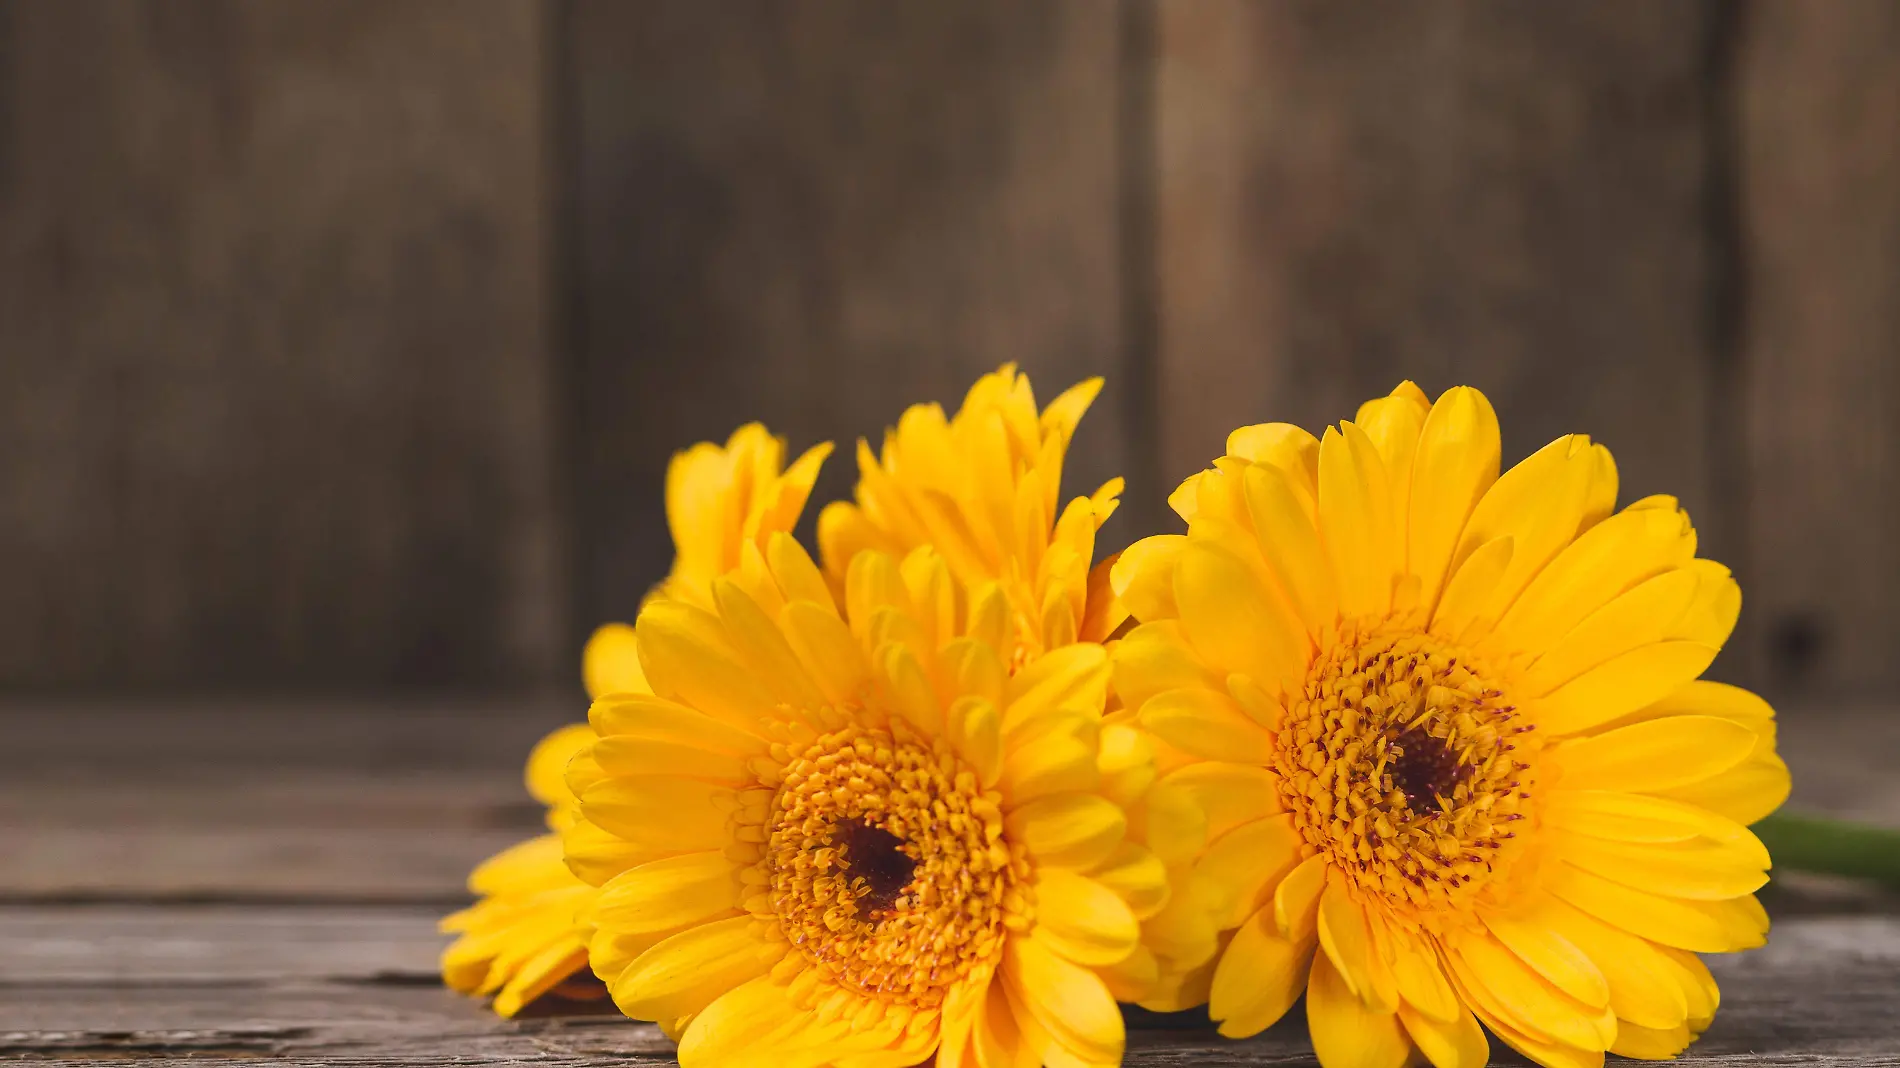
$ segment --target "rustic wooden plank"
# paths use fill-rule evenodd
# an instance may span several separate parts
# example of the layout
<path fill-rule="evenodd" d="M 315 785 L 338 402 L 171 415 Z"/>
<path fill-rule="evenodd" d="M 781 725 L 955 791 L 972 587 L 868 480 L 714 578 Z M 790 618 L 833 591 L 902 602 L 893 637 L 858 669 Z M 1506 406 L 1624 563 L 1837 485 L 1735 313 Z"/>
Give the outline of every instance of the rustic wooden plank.
<path fill-rule="evenodd" d="M 1900 138 L 1900 9 L 1877 0 L 1814 4 L 1791 0 L 1749 3 L 1737 67 L 1747 308 L 1744 365 L 1751 531 L 1750 613 L 1760 622 L 1750 643 L 1784 685 L 1836 691 L 1890 692 L 1900 677 L 1892 647 L 1900 636 L 1900 573 L 1893 547 L 1900 533 L 1900 308 Z"/>
<path fill-rule="evenodd" d="M 895 5 L 869 0 L 623 3 L 577 0 L 561 36 L 570 69 L 571 175 L 580 308 L 576 381 L 588 620 L 626 616 L 671 557 L 666 529 L 652 517 L 669 453 L 699 439 L 723 439 L 738 423 L 761 418 L 799 448 L 830 438 L 842 446 L 820 487 L 819 500 L 848 493 L 855 474 L 850 445 L 861 434 L 876 442 L 906 404 L 932 399 L 953 406 L 977 375 L 1013 359 L 1030 372 L 1044 399 L 1089 374 L 1110 373 L 1110 390 L 1082 426 L 1065 492 L 1088 492 L 1124 467 L 1118 408 L 1132 402 L 1117 371 L 1121 342 L 1117 76 L 1121 57 L 1117 22 L 1092 0 Z"/>
<path fill-rule="evenodd" d="M 0 464 L 0 686 L 83 689 L 567 682 L 572 648 L 561 620 L 547 387 L 542 4 L 517 0 L 265 0 L 77 0 L 53 4 L 0 0 Z"/>
<path fill-rule="evenodd" d="M 1433 393 L 1460 382 L 1482 387 L 1500 409 L 1509 461 L 1566 432 L 1587 431 L 1617 452 L 1627 499 L 1666 490 L 1700 515 L 1710 508 L 1707 303 L 1712 267 L 1706 232 L 1705 55 L 1712 5 L 1621 3 L 1528 6 L 1487 0 L 1425 5 L 1256 4 L 1243 0 L 1182 0 L 1160 4 L 1157 108 L 1162 458 L 1172 479 L 1205 466 L 1231 427 L 1273 419 L 1315 426 L 1350 417 L 1358 403 L 1411 376 Z"/>
<path fill-rule="evenodd" d="M 540 829 L 540 811 L 521 784 L 521 767 L 532 742 L 554 725 L 580 717 L 581 705 L 556 700 L 524 703 L 256 702 L 0 705 L 10 744 L 34 756 L 0 777 L 0 899 L 74 900 L 229 899 L 420 901 L 446 906 L 463 899 L 466 874 L 476 862 Z"/>
<path fill-rule="evenodd" d="M 606 1057 L 670 1063 L 669 1047 L 652 1027 L 599 1017 L 504 1022 L 428 983 L 433 939 L 429 914 L 408 910 L 152 909 L 0 909 L 0 996 L 7 1008 L 0 1026 L 0 1054 L 76 1061 L 143 1056 L 220 1056 L 240 1063 L 344 1058 L 359 1063 L 500 1063 L 528 1057 L 561 1065 Z M 1900 971 L 1900 917 L 1866 916 L 1785 918 L 1764 951 L 1710 960 L 1725 989 L 1718 1021 L 1684 1062 L 1714 1065 L 1900 1065 L 1900 1022 L 1888 1011 Z M 1313 1063 L 1298 1009 L 1286 1022 L 1254 1040 L 1230 1043 L 1203 1029 L 1134 1029 L 1126 1062 L 1132 1065 L 1252 1065 Z M 1522 1063 L 1505 1053 L 1498 1063 Z"/>

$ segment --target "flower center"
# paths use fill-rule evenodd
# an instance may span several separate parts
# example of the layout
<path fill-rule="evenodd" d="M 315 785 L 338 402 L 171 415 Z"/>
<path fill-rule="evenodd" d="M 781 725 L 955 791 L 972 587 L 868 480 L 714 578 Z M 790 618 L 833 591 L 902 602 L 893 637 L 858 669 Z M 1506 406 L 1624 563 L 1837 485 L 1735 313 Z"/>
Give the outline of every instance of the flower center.
<path fill-rule="evenodd" d="M 951 984 L 979 969 L 992 967 L 1001 953 L 1004 920 L 1022 907 L 1016 886 L 1018 858 L 1002 839 L 1001 809 L 979 789 L 975 776 L 946 745 L 909 737 L 900 725 L 894 730 L 849 726 L 821 737 L 789 756 L 768 813 L 760 880 L 769 886 L 770 918 L 809 962 L 836 984 L 875 999 L 923 1008 L 937 1007 Z"/>
<path fill-rule="evenodd" d="M 1356 891 L 1413 917 L 1455 909 L 1493 880 L 1515 855 L 1511 825 L 1524 818 L 1534 785 L 1535 734 L 1468 656 L 1419 633 L 1363 635 L 1349 632 L 1314 662 L 1301 694 L 1290 702 L 1278 740 L 1277 766 L 1283 798 L 1308 846 L 1327 855 Z"/>

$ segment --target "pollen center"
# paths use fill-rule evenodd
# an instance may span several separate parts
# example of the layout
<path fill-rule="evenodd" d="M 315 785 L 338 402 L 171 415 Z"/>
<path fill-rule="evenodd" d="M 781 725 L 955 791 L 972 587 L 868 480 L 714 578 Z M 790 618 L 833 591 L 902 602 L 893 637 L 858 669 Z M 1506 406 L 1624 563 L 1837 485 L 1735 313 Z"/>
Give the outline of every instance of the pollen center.
<path fill-rule="evenodd" d="M 1496 879 L 1515 854 L 1513 825 L 1524 818 L 1534 789 L 1536 734 L 1471 658 L 1423 634 L 1409 633 L 1362 636 L 1349 633 L 1316 660 L 1278 735 L 1277 769 L 1284 802 L 1308 845 L 1327 855 L 1359 893 L 1413 916 L 1456 909 Z"/>
<path fill-rule="evenodd" d="M 1000 954 L 1006 917 L 1021 907 L 1012 852 L 1002 839 L 1001 811 L 948 747 L 881 729 L 849 726 L 817 739 L 788 760 L 768 813 L 760 880 L 769 886 L 769 917 L 822 978 L 871 999 L 923 1008 L 937 1007 L 950 986 L 973 971 L 993 967 Z"/>

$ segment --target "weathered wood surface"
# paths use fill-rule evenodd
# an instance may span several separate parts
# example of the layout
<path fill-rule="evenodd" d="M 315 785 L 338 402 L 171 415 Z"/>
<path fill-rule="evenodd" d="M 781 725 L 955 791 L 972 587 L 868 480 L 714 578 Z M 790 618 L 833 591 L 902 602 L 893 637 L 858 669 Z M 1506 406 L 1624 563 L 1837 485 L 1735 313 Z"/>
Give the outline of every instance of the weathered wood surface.
<path fill-rule="evenodd" d="M 0 681 L 10 688 L 73 689 L 522 684 L 567 680 L 573 641 L 559 631 L 561 529 L 550 498 L 542 5 L 518 0 L 0 1 L 0 589 Z"/>
<path fill-rule="evenodd" d="M 840 446 L 821 484 L 820 499 L 847 494 L 855 477 L 854 440 L 863 435 L 875 446 L 906 405 L 933 399 L 952 409 L 974 378 L 1008 360 L 1021 362 L 1045 399 L 1088 375 L 1111 374 L 1111 384 L 1078 435 L 1066 491 L 1086 493 L 1127 467 L 1118 408 L 1143 402 L 1117 367 L 1122 356 L 1118 104 L 1120 41 L 1113 10 L 1093 0 L 892 5 L 876 0 L 817 0 L 811 3 L 578 0 L 561 29 L 567 91 L 570 226 L 576 248 L 576 417 L 584 445 L 576 473 L 585 617 L 608 618 L 628 614 L 670 555 L 665 528 L 653 518 L 669 453 L 699 439 L 723 439 L 739 422 L 762 420 L 800 449 L 825 439 Z"/>
<path fill-rule="evenodd" d="M 434 985 L 433 912 L 395 908 L 16 907 L 0 910 L 0 1057 L 116 1061 L 131 1057 L 214 1057 L 235 1062 L 504 1063 L 526 1059 L 559 1064 L 615 1059 L 670 1062 L 669 1046 L 654 1028 L 600 1016 L 502 1022 Z M 1783 919 L 1766 950 L 1711 962 L 1725 988 L 1718 1022 L 1685 1060 L 1709 1065 L 1900 1065 L 1900 1019 L 1889 1011 L 1900 972 L 1900 918 L 1869 916 Z M 1204 1029 L 1135 1030 L 1130 1039 L 1129 1065 L 1304 1065 L 1313 1062 L 1297 1009 L 1291 1020 L 1256 1039 L 1232 1044 Z"/>
<path fill-rule="evenodd" d="M 547 729 L 585 716 L 585 702 L 554 698 L 520 703 L 209 702 L 169 705 L 0 705 L 11 760 L 0 782 L 0 899 L 79 900 L 155 899 L 428 902 L 446 906 L 462 898 L 465 877 L 472 864 L 539 829 L 540 812 L 522 787 L 521 768 L 530 746 Z"/>
<path fill-rule="evenodd" d="M 1817 4 L 1794 0 L 1746 3 L 1738 75 L 1746 310 L 1744 389 L 1749 446 L 1750 581 L 1745 585 L 1758 626 L 1750 637 L 1785 683 L 1866 692 L 1900 683 L 1900 660 L 1892 655 L 1900 625 L 1900 367 L 1900 83 L 1900 8 L 1880 0 L 1847 0 Z"/>

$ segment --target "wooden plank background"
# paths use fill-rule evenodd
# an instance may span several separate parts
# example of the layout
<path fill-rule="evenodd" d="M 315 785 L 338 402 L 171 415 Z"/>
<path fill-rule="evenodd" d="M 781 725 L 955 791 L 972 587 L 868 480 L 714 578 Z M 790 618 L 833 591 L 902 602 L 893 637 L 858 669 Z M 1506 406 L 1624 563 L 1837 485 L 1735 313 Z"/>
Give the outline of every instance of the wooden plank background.
<path fill-rule="evenodd" d="M 1629 493 L 1677 492 L 1750 593 L 1743 634 L 1719 670 L 1790 696 L 1890 692 L 1900 681 L 1900 369 L 1900 18 L 1885 0 L 1708 0 L 1698 3 L 1331 5 L 1210 0 L 1075 0 L 895 6 L 873 0 L 614 3 L 610 0 L 0 0 L 0 690 L 56 693 L 560 688 L 571 695 L 578 636 L 599 620 L 625 615 L 667 562 L 658 488 L 669 451 L 760 417 L 802 446 L 875 434 L 913 399 L 953 401 L 978 372 L 1017 359 L 1047 395 L 1088 373 L 1111 380 L 1076 447 L 1074 492 L 1126 472 L 1132 501 L 1109 541 L 1164 525 L 1161 496 L 1242 421 L 1335 419 L 1400 378 L 1481 385 L 1499 402 L 1512 455 L 1580 429 L 1617 449 Z M 849 491 L 848 449 L 821 492 Z"/>

